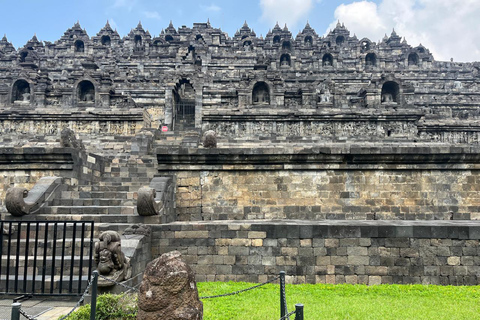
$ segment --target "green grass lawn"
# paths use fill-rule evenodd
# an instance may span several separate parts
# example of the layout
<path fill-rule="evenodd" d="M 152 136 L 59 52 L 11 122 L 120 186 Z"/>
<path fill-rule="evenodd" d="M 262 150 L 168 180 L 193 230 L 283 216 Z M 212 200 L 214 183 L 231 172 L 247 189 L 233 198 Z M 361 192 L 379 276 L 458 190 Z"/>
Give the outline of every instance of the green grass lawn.
<path fill-rule="evenodd" d="M 409 285 L 385 285 L 375 286 L 351 285 L 290 285 L 286 286 L 288 310 L 293 311 L 296 303 L 303 303 L 305 320 L 328 319 L 446 319 L 480 319 L 480 286 L 466 287 Z M 251 319 L 259 320 L 266 319 L 280 319 L 279 284 L 269 284 L 262 287 L 233 296 L 204 300 L 204 320 Z M 200 296 L 220 294 L 234 291 L 253 286 L 249 283 L 210 283 L 204 282 L 198 284 Z"/>

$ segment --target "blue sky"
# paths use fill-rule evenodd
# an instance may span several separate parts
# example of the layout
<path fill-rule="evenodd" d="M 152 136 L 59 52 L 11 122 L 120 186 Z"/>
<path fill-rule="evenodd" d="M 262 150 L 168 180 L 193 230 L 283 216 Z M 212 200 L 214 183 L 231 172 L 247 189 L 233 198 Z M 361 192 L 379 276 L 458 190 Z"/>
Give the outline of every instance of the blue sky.
<path fill-rule="evenodd" d="M 367 37 L 374 41 L 380 40 L 386 32 L 390 34 L 393 28 L 413 46 L 421 43 L 431 50 L 437 60 L 442 60 L 469 61 L 480 60 L 480 18 L 480 0 L 372 0 L 368 1 L 312 0 L 245 0 L 241 1 L 213 0 L 156 1 L 150 0 L 85 0 L 81 1 L 35 0 L 24 0 L 20 3 L 9 0 L 0 0 L 2 15 L 0 22 L 0 34 L 6 34 L 8 39 L 17 47 L 22 47 L 35 33 L 40 41 L 55 41 L 78 20 L 91 36 L 95 35 L 105 24 L 107 20 L 123 37 L 141 21 L 144 28 L 149 30 L 152 35 L 157 35 L 172 21 L 176 28 L 185 25 L 191 27 L 194 22 L 205 22 L 209 19 L 213 27 L 218 27 L 232 36 L 243 24 L 245 20 L 256 33 L 265 35 L 277 20 L 281 26 L 287 23 L 294 36 L 303 28 L 307 20 L 319 35 L 323 35 L 340 19 L 350 31 L 360 38 Z"/>

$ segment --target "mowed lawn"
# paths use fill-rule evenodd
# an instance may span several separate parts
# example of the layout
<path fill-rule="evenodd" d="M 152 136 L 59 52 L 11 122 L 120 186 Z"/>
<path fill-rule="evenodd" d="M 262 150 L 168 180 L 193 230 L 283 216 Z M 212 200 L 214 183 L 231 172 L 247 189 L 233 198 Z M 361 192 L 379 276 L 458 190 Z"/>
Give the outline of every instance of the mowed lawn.
<path fill-rule="evenodd" d="M 304 320 L 329 319 L 442 319 L 448 320 L 457 319 L 480 319 L 480 286 L 462 287 L 445 286 L 393 285 L 366 286 L 361 285 L 286 285 L 286 292 L 288 311 L 294 310 L 296 302 L 304 304 Z M 202 300 L 204 305 L 204 320 L 250 319 L 259 320 L 271 320 L 280 318 L 279 284 L 269 284 L 262 287 L 233 296 Z M 235 291 L 250 287 L 251 283 L 235 283 L 203 282 L 198 284 L 200 296 L 216 295 Z"/>

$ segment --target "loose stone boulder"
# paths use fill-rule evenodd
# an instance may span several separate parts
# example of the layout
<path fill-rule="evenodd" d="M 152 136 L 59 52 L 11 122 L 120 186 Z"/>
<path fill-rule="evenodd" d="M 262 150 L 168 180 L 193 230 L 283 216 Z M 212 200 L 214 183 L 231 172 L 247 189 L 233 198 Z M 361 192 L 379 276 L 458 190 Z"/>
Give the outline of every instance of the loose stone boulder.
<path fill-rule="evenodd" d="M 177 251 L 172 251 L 161 256 L 148 264 L 144 273 L 143 280 L 139 289 L 138 304 L 139 305 L 137 319 L 146 320 L 160 319 L 177 320 L 198 320 L 203 319 L 203 305 L 199 298 L 194 273 L 181 257 L 181 253 Z"/>

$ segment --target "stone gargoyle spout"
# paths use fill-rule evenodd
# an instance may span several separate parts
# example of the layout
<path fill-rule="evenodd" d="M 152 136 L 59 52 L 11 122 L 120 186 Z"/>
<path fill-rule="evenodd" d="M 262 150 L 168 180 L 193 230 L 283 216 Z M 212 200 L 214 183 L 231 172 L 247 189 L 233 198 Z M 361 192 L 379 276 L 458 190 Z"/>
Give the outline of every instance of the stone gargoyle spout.
<path fill-rule="evenodd" d="M 13 187 L 8 189 L 6 193 L 5 204 L 7 211 L 13 215 L 18 217 L 36 212 L 54 193 L 62 183 L 62 178 L 58 177 L 42 177 L 30 191 L 22 187 Z"/>
<path fill-rule="evenodd" d="M 172 191 L 172 177 L 154 177 L 148 187 L 143 187 L 138 190 L 137 203 L 137 211 L 139 215 L 144 216 L 150 216 L 162 214 L 167 205 L 167 202 L 169 202 Z"/>

